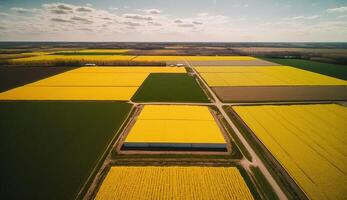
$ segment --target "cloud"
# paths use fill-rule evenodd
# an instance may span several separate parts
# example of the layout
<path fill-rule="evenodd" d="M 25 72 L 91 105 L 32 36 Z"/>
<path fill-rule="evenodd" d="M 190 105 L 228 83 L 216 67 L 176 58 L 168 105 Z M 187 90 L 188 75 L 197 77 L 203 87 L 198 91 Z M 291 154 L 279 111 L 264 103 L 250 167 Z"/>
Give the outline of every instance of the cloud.
<path fill-rule="evenodd" d="M 310 16 L 298 16 L 286 18 L 282 18 L 282 20 L 288 21 L 292 21 L 305 20 L 312 20 L 317 19 L 321 16 L 319 15 L 314 15 Z"/>
<path fill-rule="evenodd" d="M 70 18 L 72 19 L 70 20 L 79 21 L 85 23 L 92 23 L 94 22 L 86 18 L 75 16 Z"/>
<path fill-rule="evenodd" d="M 64 19 L 58 18 L 51 18 L 51 21 L 63 23 L 73 23 L 71 22 L 73 21 Z"/>
<path fill-rule="evenodd" d="M 136 14 L 126 14 L 122 16 L 126 17 L 124 18 L 139 20 L 145 20 L 149 21 L 153 20 L 153 18 L 149 16 L 140 15 Z"/>
<path fill-rule="evenodd" d="M 179 19 L 174 20 L 173 22 L 178 24 L 183 23 L 183 21 Z"/>
<path fill-rule="evenodd" d="M 89 28 L 80 28 L 77 30 L 85 31 L 92 32 L 93 30 Z"/>
<path fill-rule="evenodd" d="M 13 11 L 21 14 L 29 13 L 33 11 L 32 10 L 24 8 L 16 7 L 14 7 L 10 9 Z"/>
<path fill-rule="evenodd" d="M 0 16 L 5 17 L 10 15 L 8 13 L 0 12 Z"/>
<path fill-rule="evenodd" d="M 347 6 L 342 6 L 344 7 L 340 7 L 328 9 L 327 10 L 328 13 L 340 13 L 347 12 Z"/>
<path fill-rule="evenodd" d="M 107 9 L 114 11 L 119 10 L 119 8 L 115 7 L 111 7 Z"/>
<path fill-rule="evenodd" d="M 154 15 L 163 13 L 162 12 L 162 11 L 158 9 L 139 9 L 137 10 L 142 11 L 148 14 L 153 14 Z"/>
<path fill-rule="evenodd" d="M 80 7 L 76 9 L 76 11 L 81 12 L 91 12 L 95 9 L 88 7 Z"/>
<path fill-rule="evenodd" d="M 158 22 L 154 22 L 150 21 L 148 23 L 149 25 L 158 26 L 162 26 L 162 24 Z"/>
<path fill-rule="evenodd" d="M 55 6 L 59 9 L 64 10 L 72 10 L 73 9 L 70 5 L 64 4 L 57 4 L 57 6 Z"/>
<path fill-rule="evenodd" d="M 59 3 L 53 3 L 51 4 L 43 4 L 42 7 L 46 10 L 54 14 L 68 14 L 73 13 L 73 9 L 74 7 L 72 5 Z"/>
<path fill-rule="evenodd" d="M 347 15 L 341 15 L 336 17 L 339 19 L 346 18 L 347 18 Z"/>
<path fill-rule="evenodd" d="M 128 21 L 121 23 L 128 26 L 138 26 L 142 25 L 139 23 Z"/>
<path fill-rule="evenodd" d="M 204 23 L 197 21 L 193 21 L 192 23 L 196 25 L 202 25 Z"/>
<path fill-rule="evenodd" d="M 180 24 L 177 26 L 181 27 L 186 28 L 191 28 L 195 27 L 194 24 Z"/>

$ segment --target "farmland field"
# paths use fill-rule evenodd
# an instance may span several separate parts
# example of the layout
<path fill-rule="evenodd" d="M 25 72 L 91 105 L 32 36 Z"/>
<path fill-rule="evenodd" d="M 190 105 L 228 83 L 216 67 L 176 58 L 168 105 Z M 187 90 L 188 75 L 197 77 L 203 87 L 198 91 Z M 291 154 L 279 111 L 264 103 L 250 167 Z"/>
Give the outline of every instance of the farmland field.
<path fill-rule="evenodd" d="M 201 106 L 166 105 L 145 105 L 134 125 L 131 129 L 125 140 L 124 147 L 160 147 L 183 148 L 216 148 L 226 149 L 226 142 L 221 131 L 211 113 L 207 107 Z"/>
<path fill-rule="evenodd" d="M 300 59 L 282 59 L 266 58 L 262 58 L 264 59 L 271 62 L 278 63 L 284 65 L 288 65 L 305 70 L 314 72 L 318 73 L 337 78 L 345 80 L 347 80 L 347 68 L 345 65 L 341 65 L 318 62 Z"/>
<path fill-rule="evenodd" d="M 346 132 L 347 128 L 347 108 L 336 104 L 318 104 L 314 105 L 262 106 L 234 106 L 232 107 L 245 123 L 277 160 L 310 199 L 345 199 L 347 188 L 347 170 L 346 166 L 347 160 Z"/>
<path fill-rule="evenodd" d="M 8 67 L 2 66 L 0 69 L 0 92 L 3 92 L 7 90 L 12 89 L 16 87 L 22 86 L 29 83 L 61 73 L 65 72 L 66 71 L 74 69 L 75 68 L 69 67 L 49 67 L 51 68 L 43 67 L 24 67 L 6 66 Z"/>
<path fill-rule="evenodd" d="M 131 108 L 131 104 L 108 102 L 0 102 L 0 127 L 1 137 L 0 141 L 1 163 L 1 188 L 0 199 L 74 199 L 109 143 L 116 133 Z"/>
<path fill-rule="evenodd" d="M 190 102 L 209 102 L 207 97 L 194 78 L 186 74 L 166 74 L 153 74 L 149 75 L 142 85 L 137 91 L 132 100 L 136 102 Z"/>
<path fill-rule="evenodd" d="M 278 66 L 238 67 L 234 66 L 232 67 L 196 67 L 196 69 L 211 87 L 216 86 L 265 86 L 288 85 L 292 86 L 301 85 L 347 85 L 347 81 L 342 80 L 303 70 L 292 67 L 286 66 Z"/>
<path fill-rule="evenodd" d="M 0 93 L 0 99 L 5 100 L 120 100 L 124 101 L 130 99 L 142 83 L 150 73 L 152 71 L 156 73 L 164 72 L 167 73 L 185 73 L 185 68 L 147 67 L 84 67 L 80 68 L 63 73 L 16 88 L 6 92 Z"/>
<path fill-rule="evenodd" d="M 129 166 L 131 167 L 112 167 L 110 170 L 97 194 L 96 199 L 137 199 L 140 197 L 143 199 L 227 199 L 238 199 L 242 200 L 253 199 L 252 195 L 241 175 L 237 168 L 233 167 L 135 167 Z"/>
<path fill-rule="evenodd" d="M 347 100 L 347 92 L 343 92 L 347 90 L 347 81 L 287 66 L 225 66 L 223 67 L 217 66 L 194 67 L 202 77 L 222 101 L 227 102 L 255 102 L 278 101 L 300 101 L 317 100 L 321 101 L 336 100 Z"/>

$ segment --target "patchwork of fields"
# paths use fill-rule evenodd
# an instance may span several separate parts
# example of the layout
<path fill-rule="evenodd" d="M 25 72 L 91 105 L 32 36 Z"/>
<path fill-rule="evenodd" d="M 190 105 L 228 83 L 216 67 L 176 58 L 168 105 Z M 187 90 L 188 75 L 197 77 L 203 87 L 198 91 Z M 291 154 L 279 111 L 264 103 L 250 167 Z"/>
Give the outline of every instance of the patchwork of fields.
<path fill-rule="evenodd" d="M 259 106 L 234 106 L 232 107 L 245 123 L 285 169 L 310 199 L 345 199 L 347 188 L 347 148 L 346 144 L 347 116 L 347 108 L 343 106 L 332 104 L 320 105 L 315 105 Z"/>
<path fill-rule="evenodd" d="M 220 129 L 216 123 L 208 107 L 200 106 L 163 105 L 145 105 L 126 138 L 123 145 L 126 148 L 142 148 L 150 150 L 152 148 L 193 149 L 199 149 L 206 150 L 213 149 L 226 150 L 227 147 L 225 139 Z"/>
<path fill-rule="evenodd" d="M 347 101 L 347 82 L 340 68 L 326 71 L 326 66 L 314 70 L 307 62 L 296 67 L 280 65 L 248 56 L 157 56 L 149 54 L 141 54 L 131 49 L 67 49 L 6 55 L 10 67 L 34 69 L 33 65 L 45 66 L 51 70 L 33 75 L 20 75 L 24 80 L 14 80 L 5 76 L 15 74 L 4 68 L 0 69 L 1 77 L 7 77 L 1 81 L 0 106 L 1 147 L 3 173 L 1 199 L 49 199 L 53 197 L 59 199 L 163 199 L 252 199 L 295 198 L 303 194 L 310 199 L 345 199 L 347 189 L 347 141 L 345 136 L 347 128 L 347 107 L 336 104 L 314 104 L 318 101 Z M 246 147 L 245 141 L 263 147 L 271 153 L 264 156 L 283 168 L 267 170 L 268 165 L 260 165 L 264 160 L 256 157 L 258 152 L 250 153 L 254 147 Z M 276 101 L 283 102 L 307 101 L 307 105 L 292 104 L 288 105 L 247 105 L 248 102 L 265 102 L 269 104 Z M 231 106 L 222 102 L 245 103 L 245 105 L 232 106 L 233 112 L 225 114 L 222 108 Z M 243 137 L 237 130 L 241 129 L 254 134 L 254 138 Z M 240 117 L 235 119 L 239 126 L 235 128 L 227 119 L 236 114 Z M 290 175 L 285 178 L 271 179 L 274 174 L 283 174 L 283 169 Z M 81 66 L 86 64 L 95 64 L 104 66 L 71 68 L 70 66 Z M 289 185 L 295 190 L 285 195 L 282 190 Z M 178 63 L 185 66 L 175 67 Z M 57 69 L 63 66 L 70 67 Z"/>
<path fill-rule="evenodd" d="M 141 196 L 141 199 L 221 199 L 238 199 L 242 200 L 253 199 L 252 195 L 237 168 L 231 167 L 150 167 L 112 167 L 108 173 L 96 196 L 96 199 L 137 199 Z"/>

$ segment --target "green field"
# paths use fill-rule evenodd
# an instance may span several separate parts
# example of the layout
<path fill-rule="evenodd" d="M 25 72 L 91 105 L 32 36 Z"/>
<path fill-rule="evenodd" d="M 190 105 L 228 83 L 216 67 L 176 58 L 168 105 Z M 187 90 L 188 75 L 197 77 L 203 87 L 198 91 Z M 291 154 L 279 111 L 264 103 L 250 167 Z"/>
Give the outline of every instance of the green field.
<path fill-rule="evenodd" d="M 319 62 L 300 59 L 285 59 L 265 58 L 261 58 L 263 59 L 271 62 L 278 63 L 278 64 L 291 66 L 309 71 L 318 73 L 334 77 L 345 80 L 347 80 L 347 66 L 339 65 L 335 64 L 331 64 Z"/>
<path fill-rule="evenodd" d="M 131 104 L 108 102 L 0 102 L 0 126 L 1 136 L 0 140 L 1 164 L 1 199 L 74 199 L 82 186 L 102 155 L 108 145 L 126 117 L 131 107 Z"/>
<path fill-rule="evenodd" d="M 186 74 L 150 74 L 131 100 L 138 102 L 209 102 L 207 97 L 194 78 Z"/>

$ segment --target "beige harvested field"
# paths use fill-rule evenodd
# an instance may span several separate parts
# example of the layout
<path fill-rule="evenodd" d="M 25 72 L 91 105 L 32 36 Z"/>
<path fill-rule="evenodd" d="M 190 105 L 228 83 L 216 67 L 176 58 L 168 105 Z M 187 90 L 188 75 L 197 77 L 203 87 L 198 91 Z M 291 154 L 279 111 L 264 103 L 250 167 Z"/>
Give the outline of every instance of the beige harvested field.
<path fill-rule="evenodd" d="M 279 65 L 279 64 L 263 60 L 256 59 L 254 60 L 246 60 L 242 61 L 236 60 L 227 60 L 221 61 L 217 60 L 213 61 L 189 61 L 189 64 L 192 66 L 207 66 L 211 67 L 216 66 L 275 66 Z"/>
<path fill-rule="evenodd" d="M 335 100 L 347 100 L 347 86 L 302 86 L 298 87 L 292 86 L 254 86 L 250 87 L 238 86 L 240 87 L 234 86 L 236 87 L 212 87 L 213 90 L 222 101 L 227 102 L 255 102 L 278 101 L 309 101 L 316 100 L 320 101 Z"/>

